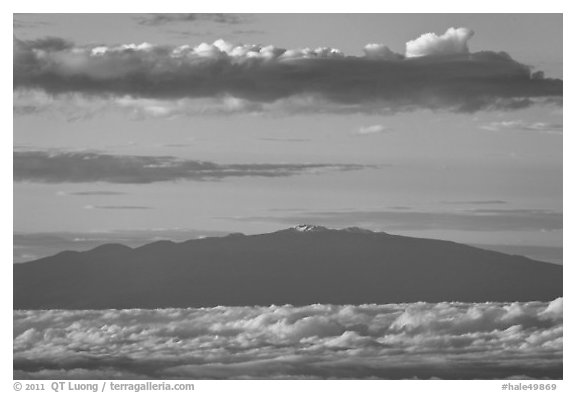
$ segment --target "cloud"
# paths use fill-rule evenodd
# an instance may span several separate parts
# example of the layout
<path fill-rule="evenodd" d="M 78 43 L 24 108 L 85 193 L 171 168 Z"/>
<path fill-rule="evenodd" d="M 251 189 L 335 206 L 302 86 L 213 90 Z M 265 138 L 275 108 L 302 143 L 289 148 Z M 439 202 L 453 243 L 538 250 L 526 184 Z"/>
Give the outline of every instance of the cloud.
<path fill-rule="evenodd" d="M 503 121 L 491 122 L 480 126 L 481 129 L 491 131 L 503 131 L 510 130 L 531 131 L 540 133 L 557 134 L 561 134 L 563 130 L 563 124 L 559 123 L 533 122 L 528 122 L 520 120 L 505 120 Z"/>
<path fill-rule="evenodd" d="M 359 104 L 349 103 L 340 103 L 336 104 L 320 97 L 299 95 L 282 99 L 267 103 L 257 102 L 230 96 L 207 98 L 155 99 L 145 98 L 135 98 L 130 96 L 112 97 L 107 97 L 74 93 L 63 93 L 56 96 L 37 89 L 23 89 L 14 92 L 14 114 L 19 116 L 47 113 L 51 115 L 59 115 L 70 122 L 94 118 L 108 112 L 115 112 L 126 114 L 133 120 L 152 118 L 170 119 L 183 116 L 187 117 L 204 116 L 226 116 L 240 114 L 271 114 L 280 116 L 294 114 L 312 114 L 325 113 L 345 115 L 357 113 L 376 114 L 393 114 L 391 108 L 382 108 L 376 102 Z"/>
<path fill-rule="evenodd" d="M 13 25 L 14 30 L 19 29 L 30 29 L 49 25 L 49 23 L 47 22 L 36 20 L 26 20 L 18 19 L 15 17 L 23 15 L 21 14 L 14 14 Z"/>
<path fill-rule="evenodd" d="M 414 40 L 410 41 L 406 43 L 406 57 L 436 56 L 437 55 L 450 55 L 465 54 L 469 53 L 467 42 L 471 39 L 474 34 L 472 30 L 465 28 L 449 28 L 443 35 L 439 36 L 434 33 L 427 33 Z"/>
<path fill-rule="evenodd" d="M 235 14 L 213 13 L 176 13 L 172 14 L 166 13 L 157 13 L 155 14 L 147 14 L 135 17 L 138 24 L 145 25 L 154 26 L 178 23 L 205 22 L 209 22 L 221 24 L 240 24 L 244 19 L 239 15 Z"/>
<path fill-rule="evenodd" d="M 94 209 L 109 210 L 149 210 L 154 208 L 148 206 L 130 205 L 85 205 L 84 208 L 90 210 Z"/>
<path fill-rule="evenodd" d="M 267 216 L 245 217 L 236 220 L 260 222 L 273 222 L 288 225 L 296 225 L 304 222 L 333 227 L 358 226 L 363 227 L 378 228 L 385 231 L 426 230 L 490 231 L 548 231 L 561 230 L 563 226 L 563 217 L 562 212 L 542 209 L 469 209 L 457 211 L 426 211 L 404 210 L 377 211 L 369 210 L 304 212 L 288 216 Z"/>
<path fill-rule="evenodd" d="M 240 29 L 239 30 L 235 30 L 231 33 L 233 34 L 236 35 L 259 35 L 267 33 L 263 30 L 253 29 Z"/>
<path fill-rule="evenodd" d="M 192 145 L 191 143 L 168 143 L 170 144 L 166 144 L 162 145 L 163 147 L 174 148 L 183 148 L 188 147 Z"/>
<path fill-rule="evenodd" d="M 336 378 L 353 379 L 370 378 L 393 379 L 415 378 L 472 379 L 501 379 L 522 375 L 532 378 L 562 378 L 563 328 L 563 298 L 548 302 L 510 303 L 421 303 L 375 305 L 329 305 L 250 307 L 222 307 L 194 309 L 43 311 L 14 311 L 14 378 L 73 379 L 123 379 L 138 378 L 153 379 Z"/>
<path fill-rule="evenodd" d="M 207 161 L 185 160 L 170 156 L 136 156 L 104 154 L 92 152 L 62 152 L 32 151 L 14 151 L 13 156 L 13 173 L 14 181 L 25 181 L 55 183 L 99 182 L 137 184 L 184 180 L 194 180 L 199 181 L 216 180 L 231 177 L 283 177 L 327 171 L 343 171 L 358 170 L 368 167 L 363 165 L 351 164 L 229 164 L 222 165 Z"/>
<path fill-rule="evenodd" d="M 468 36 L 459 29 L 450 29 L 444 36 L 414 40 L 406 57 L 393 53 L 382 44 L 368 44 L 364 56 L 348 56 L 338 49 L 328 47 L 288 49 L 268 45 L 250 44 L 237 45 L 222 40 L 196 45 L 167 46 L 144 43 L 113 46 L 99 45 L 80 46 L 58 38 L 14 41 L 14 88 L 17 113 L 33 113 L 35 106 L 18 104 L 21 92 L 45 93 L 54 101 L 65 95 L 105 99 L 117 107 L 124 100 L 129 107 L 138 103 L 152 115 L 165 116 L 171 113 L 199 113 L 196 107 L 204 102 L 223 102 L 237 112 L 259 112 L 281 107 L 303 112 L 328 111 L 393 113 L 399 111 L 426 109 L 470 112 L 487 109 L 511 110 L 526 107 L 542 100 L 562 100 L 562 80 L 544 78 L 541 73 L 532 73 L 530 67 L 517 62 L 505 53 L 486 52 L 468 53 L 466 44 L 458 40 Z"/>
<path fill-rule="evenodd" d="M 276 137 L 263 137 L 258 139 L 261 139 L 259 140 L 274 142 L 283 142 L 298 143 L 307 142 L 311 141 L 311 139 L 303 138 L 296 138 Z"/>
<path fill-rule="evenodd" d="M 394 52 L 383 44 L 371 43 L 364 46 L 363 50 L 367 58 L 370 58 L 382 60 L 400 60 L 404 57 L 399 54 Z"/>
<path fill-rule="evenodd" d="M 442 201 L 441 203 L 445 204 L 456 205 L 498 205 L 507 204 L 508 202 L 501 200 L 467 200 L 469 201 L 464 200 L 462 201 Z"/>
<path fill-rule="evenodd" d="M 364 126 L 360 128 L 356 131 L 356 135 L 364 136 L 378 134 L 384 133 L 389 131 L 388 127 L 387 127 L 383 125 L 377 124 L 378 125 Z"/>
<path fill-rule="evenodd" d="M 84 196 L 110 196 L 123 195 L 127 194 L 125 192 L 109 191 L 80 191 L 76 192 L 63 192 L 58 195 L 60 195 Z"/>

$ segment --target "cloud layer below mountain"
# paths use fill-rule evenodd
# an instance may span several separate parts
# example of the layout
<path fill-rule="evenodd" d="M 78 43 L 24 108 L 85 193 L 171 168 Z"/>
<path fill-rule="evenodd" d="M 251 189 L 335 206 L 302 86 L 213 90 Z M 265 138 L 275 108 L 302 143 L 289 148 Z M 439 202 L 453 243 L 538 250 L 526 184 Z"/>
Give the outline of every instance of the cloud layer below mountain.
<path fill-rule="evenodd" d="M 392 379 L 415 378 L 481 379 L 524 378 L 562 378 L 563 318 L 563 299 L 548 302 L 508 303 L 426 303 L 348 306 L 329 305 L 250 307 L 223 307 L 192 309 L 73 311 L 14 311 L 14 378 L 69 379 L 120 379 L 143 378 L 157 379 L 286 378 L 375 378 Z"/>

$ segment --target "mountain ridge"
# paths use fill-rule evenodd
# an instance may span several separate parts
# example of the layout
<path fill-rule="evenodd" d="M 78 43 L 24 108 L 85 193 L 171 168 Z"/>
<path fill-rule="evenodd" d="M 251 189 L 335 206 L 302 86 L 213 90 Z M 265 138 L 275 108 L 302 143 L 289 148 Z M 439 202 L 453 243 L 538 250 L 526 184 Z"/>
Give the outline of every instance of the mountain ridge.
<path fill-rule="evenodd" d="M 186 307 L 286 304 L 300 305 L 318 303 L 345 304 L 456 301 L 512 301 L 551 300 L 562 296 L 562 267 L 524 257 L 505 254 L 447 241 L 401 236 L 355 228 L 333 229 L 311 225 L 301 225 L 271 233 L 251 235 L 232 234 L 227 236 L 195 239 L 177 243 L 163 240 L 132 248 L 118 244 L 106 244 L 84 252 L 64 252 L 34 261 L 14 265 L 14 309 L 75 309 Z"/>

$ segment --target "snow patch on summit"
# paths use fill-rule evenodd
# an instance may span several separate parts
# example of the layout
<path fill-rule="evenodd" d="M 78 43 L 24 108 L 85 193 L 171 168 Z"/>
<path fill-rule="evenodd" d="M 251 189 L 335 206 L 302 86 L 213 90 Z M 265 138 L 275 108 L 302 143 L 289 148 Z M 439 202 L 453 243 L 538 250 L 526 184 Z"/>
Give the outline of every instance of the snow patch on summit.
<path fill-rule="evenodd" d="M 296 226 L 295 225 L 292 229 L 295 231 L 300 232 L 319 232 L 328 231 L 329 229 L 327 228 L 322 226 L 305 224 L 301 224 Z"/>

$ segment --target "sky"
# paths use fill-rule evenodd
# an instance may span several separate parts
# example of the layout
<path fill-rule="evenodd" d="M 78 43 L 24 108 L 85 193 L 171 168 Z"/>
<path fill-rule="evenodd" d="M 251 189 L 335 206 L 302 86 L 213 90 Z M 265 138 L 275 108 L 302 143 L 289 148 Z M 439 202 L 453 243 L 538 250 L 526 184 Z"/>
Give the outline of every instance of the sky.
<path fill-rule="evenodd" d="M 562 148 L 563 132 L 562 87 L 562 14 L 14 14 L 14 260 L 21 263 L 67 249 L 86 249 L 107 241 L 136 245 L 163 238 L 178 240 L 236 232 L 251 234 L 268 232 L 303 223 L 339 227 L 356 226 L 403 235 L 451 240 L 562 263 Z"/>

